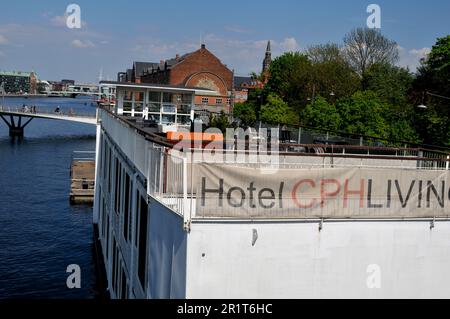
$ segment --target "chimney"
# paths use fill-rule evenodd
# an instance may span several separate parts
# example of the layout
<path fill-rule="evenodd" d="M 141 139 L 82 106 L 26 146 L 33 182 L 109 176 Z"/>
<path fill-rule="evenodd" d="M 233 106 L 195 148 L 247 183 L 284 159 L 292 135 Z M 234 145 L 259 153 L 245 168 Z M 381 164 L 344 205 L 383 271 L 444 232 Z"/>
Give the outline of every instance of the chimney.
<path fill-rule="evenodd" d="M 178 60 L 180 59 L 180 55 L 178 54 L 177 53 L 175 59 Z"/>
<path fill-rule="evenodd" d="M 206 49 L 206 45 L 204 44 L 202 44 L 201 47 L 201 49 Z"/>

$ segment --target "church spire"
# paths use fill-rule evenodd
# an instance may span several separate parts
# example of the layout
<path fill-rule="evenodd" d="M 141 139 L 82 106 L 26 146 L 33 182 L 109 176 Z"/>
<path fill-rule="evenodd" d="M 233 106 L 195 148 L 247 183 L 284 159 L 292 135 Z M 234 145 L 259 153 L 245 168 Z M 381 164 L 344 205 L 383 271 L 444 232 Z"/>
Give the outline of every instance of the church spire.
<path fill-rule="evenodd" d="M 269 71 L 270 65 L 272 61 L 271 48 L 271 42 L 269 39 L 267 46 L 266 52 L 265 54 L 265 58 L 263 62 L 263 68 L 262 73 L 266 73 Z"/>

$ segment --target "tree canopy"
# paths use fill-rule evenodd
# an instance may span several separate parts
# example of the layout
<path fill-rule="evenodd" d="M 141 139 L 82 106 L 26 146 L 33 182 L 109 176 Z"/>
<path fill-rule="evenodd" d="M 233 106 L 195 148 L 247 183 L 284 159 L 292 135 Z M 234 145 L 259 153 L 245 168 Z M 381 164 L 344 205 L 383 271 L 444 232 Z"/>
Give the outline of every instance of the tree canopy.
<path fill-rule="evenodd" d="M 388 39 L 376 30 L 360 28 L 352 31 L 345 36 L 343 45 L 329 43 L 309 47 L 305 52 L 290 52 L 277 57 L 271 65 L 269 79 L 263 90 L 249 90 L 249 100 L 245 103 L 236 105 L 233 113 L 235 118 L 239 118 L 244 126 L 251 126 L 260 120 L 272 124 L 302 125 L 360 135 L 368 135 L 381 138 L 408 142 L 450 146 L 450 100 L 444 97 L 450 97 L 450 35 L 437 40 L 428 57 L 422 60 L 421 65 L 415 75 L 410 70 L 396 65 L 398 58 L 398 47 L 395 41 Z M 429 106 L 426 110 L 417 108 L 420 102 Z"/>
<path fill-rule="evenodd" d="M 267 103 L 262 106 L 261 113 L 261 120 L 266 123 L 270 124 L 293 125 L 298 124 L 298 115 L 289 107 L 287 103 L 283 101 L 280 97 L 275 94 L 270 94 L 267 99 Z"/>
<path fill-rule="evenodd" d="M 375 64 L 393 64 L 397 62 L 399 58 L 398 46 L 396 42 L 384 37 L 378 30 L 367 28 L 357 28 L 348 33 L 344 38 L 344 52 L 346 60 L 352 67 L 362 78 L 368 68 Z"/>

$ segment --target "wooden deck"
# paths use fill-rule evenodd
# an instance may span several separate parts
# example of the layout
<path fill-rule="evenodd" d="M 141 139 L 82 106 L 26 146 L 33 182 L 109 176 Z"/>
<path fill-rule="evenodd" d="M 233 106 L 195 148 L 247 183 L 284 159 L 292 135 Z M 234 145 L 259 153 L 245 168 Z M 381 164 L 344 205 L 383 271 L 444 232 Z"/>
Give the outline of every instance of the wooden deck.
<path fill-rule="evenodd" d="M 95 161 L 83 160 L 73 160 L 71 167 L 71 185 L 70 200 L 71 204 L 93 204 L 94 199 L 95 185 Z"/>

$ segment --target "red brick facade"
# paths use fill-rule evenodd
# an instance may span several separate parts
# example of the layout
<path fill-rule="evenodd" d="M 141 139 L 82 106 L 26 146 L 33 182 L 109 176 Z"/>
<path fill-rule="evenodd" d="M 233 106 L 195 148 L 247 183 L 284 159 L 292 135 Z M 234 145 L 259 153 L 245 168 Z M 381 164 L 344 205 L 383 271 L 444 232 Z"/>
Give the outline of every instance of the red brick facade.
<path fill-rule="evenodd" d="M 176 85 L 182 85 L 188 87 L 196 87 L 214 90 L 218 94 L 207 96 L 196 96 L 196 103 L 199 109 L 204 109 L 213 112 L 230 111 L 231 98 L 233 87 L 233 72 L 225 65 L 203 45 L 199 50 L 181 57 L 178 56 L 174 59 L 165 61 L 162 68 L 160 67 L 156 70 L 149 72 L 141 77 L 141 82 L 146 83 Z"/>

